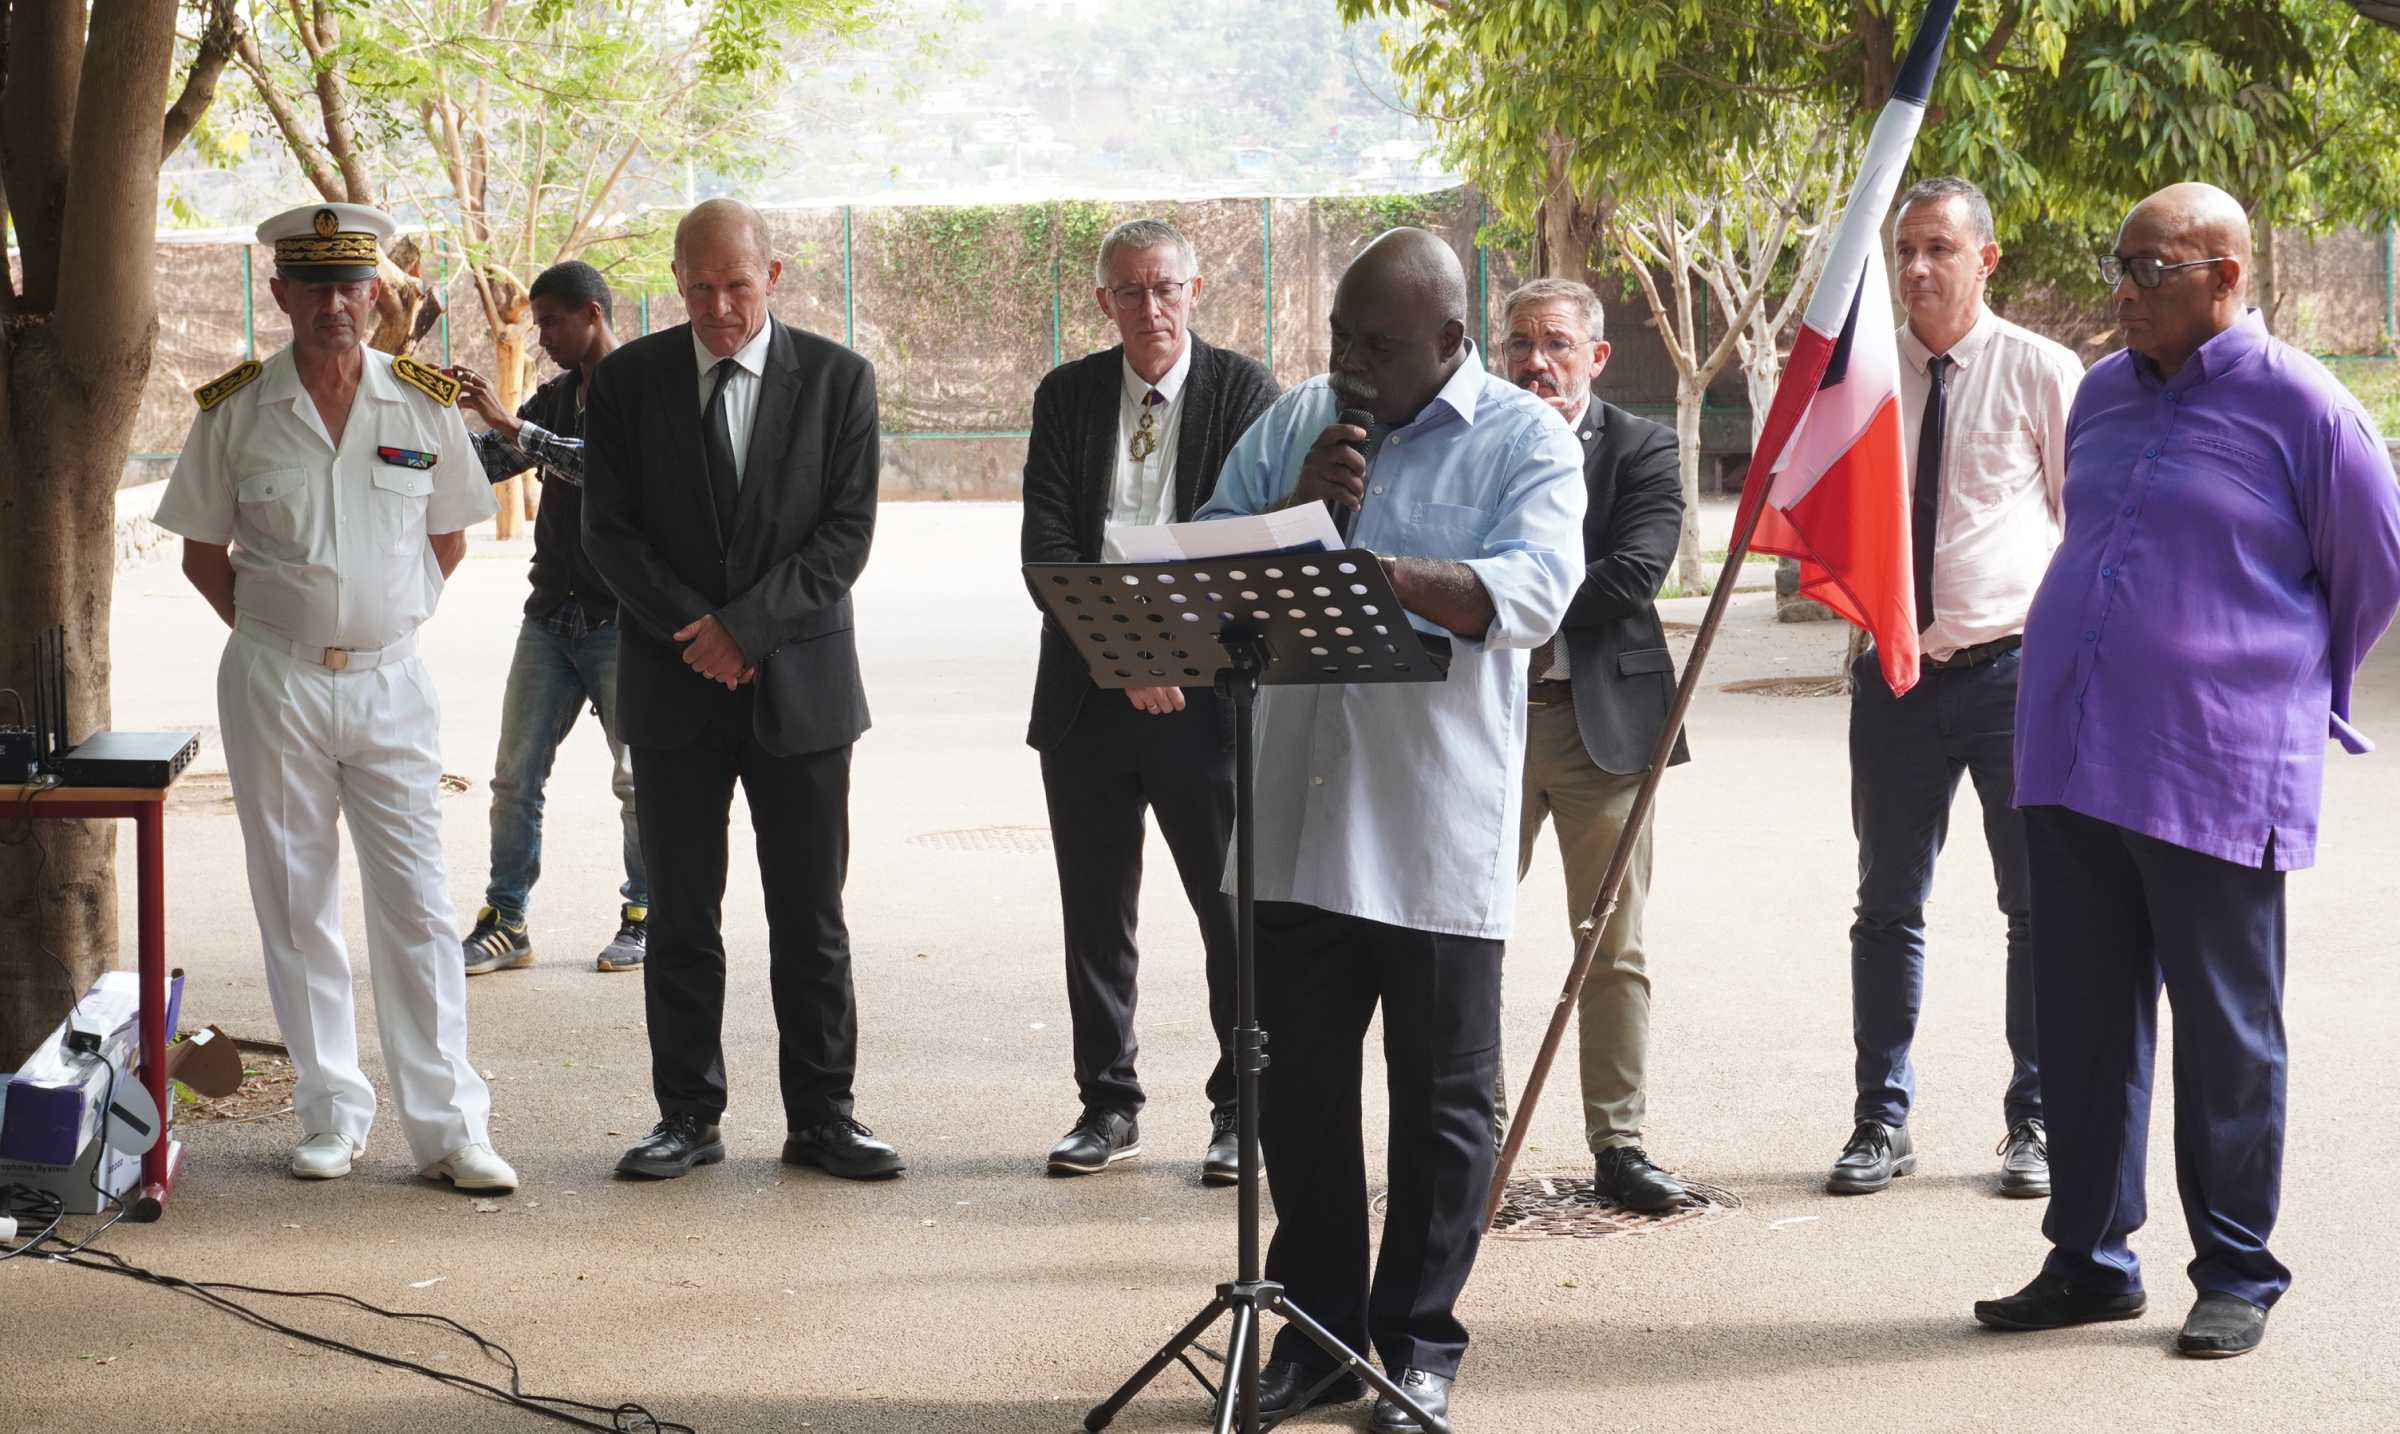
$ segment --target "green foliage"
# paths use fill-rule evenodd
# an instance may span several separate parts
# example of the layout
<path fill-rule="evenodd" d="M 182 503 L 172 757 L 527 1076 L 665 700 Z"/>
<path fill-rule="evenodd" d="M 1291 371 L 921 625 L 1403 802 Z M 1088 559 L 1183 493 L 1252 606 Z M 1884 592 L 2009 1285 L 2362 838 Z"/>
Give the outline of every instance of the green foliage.
<path fill-rule="evenodd" d="M 1456 189 L 1431 192 L 1329 197 L 1319 202 L 1319 211 L 1332 225 L 1355 228 L 1368 235 L 1398 227 L 1434 228 L 1446 221 L 1457 202 Z"/>
<path fill-rule="evenodd" d="M 2004 227 L 2043 221 L 2112 226 L 2133 199 L 2175 179 L 2210 178 L 2262 207 L 2264 216 L 2338 222 L 2400 207 L 2400 35 L 2366 23 L 2338 0 L 1989 0 L 1961 7 L 1913 161 L 1918 173 L 1966 173 L 1989 191 Z M 1346 18 L 1398 18 L 1416 29 L 1390 43 L 1409 98 L 1442 123 L 1448 155 L 1519 225 L 1562 184 L 1590 211 L 1661 192 L 1710 192 L 1763 146 L 1796 143 L 1814 112 L 1845 117 L 1850 133 L 1834 140 L 1855 147 L 1880 105 L 1893 63 L 1923 14 L 1926 0 L 1461 0 L 1339 0 Z"/>
<path fill-rule="evenodd" d="M 2387 439 L 2400 437 L 2400 359 L 2388 357 L 2328 359 L 2327 364 L 2334 374 L 2366 407 Z"/>
<path fill-rule="evenodd" d="M 754 175 L 792 136 L 777 103 L 788 68 L 838 50 L 895 13 L 896 0 L 417 0 L 408 5 L 342 5 L 340 43 L 325 59 L 348 86 L 361 160 L 392 209 L 433 222 L 458 261 L 523 282 L 548 262 L 584 256 L 627 286 L 664 283 L 671 226 L 653 214 Z M 315 66 L 293 25 L 292 9 L 273 0 L 238 0 L 246 5 L 272 83 L 310 116 Z M 263 130 L 263 101 L 252 88 L 250 119 Z"/>

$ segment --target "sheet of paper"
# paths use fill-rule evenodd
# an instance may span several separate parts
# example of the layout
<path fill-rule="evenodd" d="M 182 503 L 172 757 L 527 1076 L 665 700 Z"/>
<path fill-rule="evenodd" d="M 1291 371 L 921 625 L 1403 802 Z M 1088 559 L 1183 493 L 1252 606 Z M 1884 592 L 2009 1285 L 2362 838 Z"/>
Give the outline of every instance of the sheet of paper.
<path fill-rule="evenodd" d="M 1104 534 L 1104 562 L 1171 562 L 1274 553 L 1341 550 L 1346 546 L 1323 503 L 1311 502 L 1268 513 L 1220 520 L 1159 525 L 1111 525 Z"/>

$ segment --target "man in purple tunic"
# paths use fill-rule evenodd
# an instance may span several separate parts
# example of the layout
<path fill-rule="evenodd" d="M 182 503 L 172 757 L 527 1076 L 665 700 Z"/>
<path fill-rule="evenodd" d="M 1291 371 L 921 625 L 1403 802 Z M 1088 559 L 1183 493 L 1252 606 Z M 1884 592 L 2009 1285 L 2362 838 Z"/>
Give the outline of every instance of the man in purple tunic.
<path fill-rule="evenodd" d="M 2252 253 L 2246 214 L 2227 193 L 2206 184 L 2175 184 L 2136 206 L 2101 265 L 2128 346 L 2090 369 L 2068 418 L 2064 540 L 2039 588 L 2026 626 L 2017 713 L 2016 802 L 2026 811 L 2039 1046 L 2054 1188 L 2043 1229 L 2053 1248 L 2040 1275 L 2016 1295 L 1976 1303 L 1976 1318 L 1999 1329 L 2040 1329 L 2139 1316 L 2146 1300 L 2129 1236 L 2145 1222 L 2144 1172 L 2157 1002 L 2162 982 L 2175 1012 L 2174 1098 L 2178 1185 L 2197 1255 L 2187 1271 L 2200 1294 L 2177 1340 L 2184 1355 L 2222 1358 L 2255 1349 L 2290 1273 L 2267 1249 L 2278 1206 L 2286 1095 L 2284 873 L 2313 862 L 2327 734 L 2356 754 L 2372 745 L 2348 720 L 2354 674 L 2400 605 L 2400 488 L 2365 411 L 2319 363 L 2272 337 L 2244 301 Z"/>

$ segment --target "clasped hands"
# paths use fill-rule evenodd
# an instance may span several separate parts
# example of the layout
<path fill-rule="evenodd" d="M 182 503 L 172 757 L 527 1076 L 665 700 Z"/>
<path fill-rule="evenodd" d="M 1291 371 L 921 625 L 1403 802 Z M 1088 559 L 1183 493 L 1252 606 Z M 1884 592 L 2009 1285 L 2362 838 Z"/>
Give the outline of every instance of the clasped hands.
<path fill-rule="evenodd" d="M 729 691 L 755 679 L 757 667 L 750 663 L 734 638 L 713 613 L 702 617 L 673 634 L 673 640 L 686 644 L 681 655 L 685 664 L 707 680 L 722 683 Z"/>

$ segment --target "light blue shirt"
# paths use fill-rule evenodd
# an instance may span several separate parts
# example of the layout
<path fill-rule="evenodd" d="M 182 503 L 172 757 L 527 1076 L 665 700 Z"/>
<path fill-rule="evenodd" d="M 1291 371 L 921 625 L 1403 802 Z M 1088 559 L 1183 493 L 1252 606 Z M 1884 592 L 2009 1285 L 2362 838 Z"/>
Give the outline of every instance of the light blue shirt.
<path fill-rule="evenodd" d="M 1581 448 L 1568 426 L 1543 402 L 1488 373 L 1471 345 L 1459 369 L 1415 419 L 1388 436 L 1373 462 L 1350 542 L 1381 553 L 1464 561 L 1494 602 L 1495 619 L 1480 640 L 1450 633 L 1453 656 L 1446 680 L 1437 683 L 1267 687 L 1258 702 L 1255 809 L 1257 895 L 1422 931 L 1504 940 L 1513 922 L 1522 759 L 1527 721 L 1527 653 L 1556 631 L 1584 574 L 1582 527 L 1586 501 Z M 1284 395 L 1253 424 L 1229 457 L 1201 520 L 1263 512 L 1290 495 L 1306 451 L 1343 406 L 1321 375 Z M 1411 613 L 1411 622 L 1426 633 L 1442 630 Z"/>

